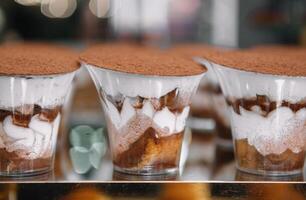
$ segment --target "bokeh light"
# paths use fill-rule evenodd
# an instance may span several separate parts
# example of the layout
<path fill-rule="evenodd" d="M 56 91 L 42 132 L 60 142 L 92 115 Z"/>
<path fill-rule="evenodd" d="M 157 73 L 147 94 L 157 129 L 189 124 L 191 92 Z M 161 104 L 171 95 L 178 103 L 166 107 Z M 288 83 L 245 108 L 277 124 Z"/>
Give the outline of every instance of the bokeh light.
<path fill-rule="evenodd" d="M 94 15 L 100 18 L 103 18 L 108 17 L 110 10 L 111 3 L 110 0 L 90 0 L 89 4 L 89 8 Z"/>
<path fill-rule="evenodd" d="M 76 9 L 77 5 L 77 1 L 75 0 L 42 0 L 41 5 L 41 12 L 46 16 L 50 18 L 65 18 L 69 17 L 73 14 Z"/>
<path fill-rule="evenodd" d="M 26 6 L 37 5 L 41 3 L 41 0 L 16 0 L 14 1 L 18 3 Z"/>

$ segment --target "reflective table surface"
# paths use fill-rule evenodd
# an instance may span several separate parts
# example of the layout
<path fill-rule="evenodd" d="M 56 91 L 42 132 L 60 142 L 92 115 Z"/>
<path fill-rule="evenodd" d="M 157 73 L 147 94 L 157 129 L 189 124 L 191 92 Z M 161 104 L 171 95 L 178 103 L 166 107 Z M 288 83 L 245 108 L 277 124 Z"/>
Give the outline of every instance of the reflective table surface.
<path fill-rule="evenodd" d="M 173 183 L 163 184 L 157 183 L 139 184 L 115 184 L 104 183 L 98 184 L 91 183 L 85 184 L 76 184 L 72 183 L 66 184 L 61 183 L 57 184 L 14 184 L 0 185 L 0 199 L 20 200 L 27 199 L 54 200 L 81 200 L 85 199 L 98 200 L 109 200 L 113 199 L 120 200 L 132 200 L 136 199 L 149 200 L 183 200 L 187 199 L 192 200 L 241 200 L 245 199 L 256 200 L 289 200 L 287 199 L 302 200 L 306 198 L 306 186 L 301 184 L 237 184 L 215 183 L 206 184 L 200 183 L 195 184 L 191 183 Z"/>

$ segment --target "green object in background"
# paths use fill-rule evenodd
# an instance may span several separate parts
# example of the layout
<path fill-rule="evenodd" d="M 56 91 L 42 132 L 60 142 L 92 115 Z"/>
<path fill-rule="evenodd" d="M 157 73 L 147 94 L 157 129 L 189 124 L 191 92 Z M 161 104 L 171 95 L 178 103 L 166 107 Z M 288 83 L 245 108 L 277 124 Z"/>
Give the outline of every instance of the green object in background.
<path fill-rule="evenodd" d="M 101 161 L 106 152 L 106 140 L 104 134 L 103 127 L 96 130 L 89 126 L 82 125 L 76 127 L 71 130 L 69 137 L 71 146 L 70 151 L 70 156 L 74 170 L 79 174 L 86 174 L 92 167 L 96 169 L 100 168 Z"/>

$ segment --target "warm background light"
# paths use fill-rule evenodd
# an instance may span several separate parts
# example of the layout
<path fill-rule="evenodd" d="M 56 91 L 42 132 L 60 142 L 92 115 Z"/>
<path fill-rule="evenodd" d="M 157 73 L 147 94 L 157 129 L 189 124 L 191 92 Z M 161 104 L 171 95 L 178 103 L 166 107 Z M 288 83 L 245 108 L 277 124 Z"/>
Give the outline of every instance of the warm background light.
<path fill-rule="evenodd" d="M 96 16 L 100 18 L 104 18 L 108 16 L 110 9 L 111 4 L 110 0 L 90 0 L 89 5 L 89 7 L 92 13 Z"/>
<path fill-rule="evenodd" d="M 26 6 L 34 5 L 38 5 L 37 4 L 41 3 L 42 0 L 14 0 L 18 3 Z"/>
<path fill-rule="evenodd" d="M 71 16 L 74 12 L 76 10 L 77 4 L 76 0 L 42 0 L 41 5 L 41 12 L 46 16 L 52 18 L 66 18 Z"/>

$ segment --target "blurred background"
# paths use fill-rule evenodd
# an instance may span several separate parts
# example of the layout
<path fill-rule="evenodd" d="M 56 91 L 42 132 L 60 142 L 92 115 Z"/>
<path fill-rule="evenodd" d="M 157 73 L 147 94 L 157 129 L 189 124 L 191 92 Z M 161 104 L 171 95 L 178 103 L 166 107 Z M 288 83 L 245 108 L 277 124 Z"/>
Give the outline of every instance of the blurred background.
<path fill-rule="evenodd" d="M 181 43 L 207 44 L 231 48 L 245 48 L 265 44 L 290 44 L 306 46 L 306 0 L 300 0 L 162 0 L 0 0 L 0 39 L 1 43 L 16 41 L 46 41 L 68 45 L 78 51 L 93 43 L 111 41 L 134 41 L 144 44 L 165 48 Z M 87 162 L 77 162 L 78 166 L 74 165 L 68 153 L 70 148 L 69 137 L 71 130 L 80 125 L 88 125 L 96 129 L 105 126 L 102 110 L 96 90 L 86 70 L 82 69 L 78 74 L 70 96 L 64 109 L 66 110 L 59 137 L 58 148 L 58 153 L 56 157 L 56 167 L 54 173 L 42 178 L 50 180 L 117 180 L 117 175 L 113 175 L 109 152 L 106 152 L 98 169 L 91 168 L 81 164 Z M 264 177 L 258 178 L 235 171 L 232 148 L 216 146 L 214 121 L 212 118 L 212 123 L 197 130 L 187 130 L 183 155 L 182 165 L 184 169 L 181 173 L 180 180 L 228 180 L 232 181 L 255 180 L 262 181 Z M 301 181 L 305 177 L 293 177 L 293 181 Z M 106 129 L 103 133 L 106 137 Z"/>
<path fill-rule="evenodd" d="M 158 0 L 152 1 L 146 0 L 28 0 L 0 0 L 0 37 L 2 41 L 13 40 L 50 40 L 75 43 L 79 44 L 87 41 L 120 39 L 124 38 L 133 39 L 163 45 L 168 45 L 178 42 L 203 42 L 216 45 L 231 47 L 247 47 L 258 44 L 274 43 L 291 44 L 305 44 L 306 24 L 306 2 L 302 0 L 217 0 Z"/>

